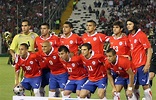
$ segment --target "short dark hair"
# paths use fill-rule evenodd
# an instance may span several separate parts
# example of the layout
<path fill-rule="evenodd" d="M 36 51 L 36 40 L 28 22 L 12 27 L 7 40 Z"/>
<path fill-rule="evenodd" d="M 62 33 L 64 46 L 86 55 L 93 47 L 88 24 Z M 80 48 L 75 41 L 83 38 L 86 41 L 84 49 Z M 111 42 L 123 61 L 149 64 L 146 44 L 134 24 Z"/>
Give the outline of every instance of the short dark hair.
<path fill-rule="evenodd" d="M 22 46 L 23 46 L 27 49 L 29 49 L 29 45 L 27 43 L 23 43 L 19 45 Z"/>
<path fill-rule="evenodd" d="M 67 53 L 69 53 L 70 52 L 68 48 L 64 45 L 61 45 L 58 49 L 59 52 L 63 51 Z"/>
<path fill-rule="evenodd" d="M 28 26 L 31 26 L 31 24 L 29 20 L 25 19 L 21 21 L 23 22 L 21 23 L 26 22 L 28 23 Z"/>
<path fill-rule="evenodd" d="M 106 53 L 110 53 L 110 52 L 114 55 L 116 55 L 116 51 L 112 48 L 108 48 L 110 49 L 106 50 Z"/>
<path fill-rule="evenodd" d="M 89 43 L 85 43 L 80 46 L 82 47 L 83 46 L 87 47 L 88 50 L 91 50 L 92 49 L 92 45 Z"/>
<path fill-rule="evenodd" d="M 68 24 L 70 28 L 73 28 L 73 24 L 71 22 L 67 21 L 63 24 Z"/>
<path fill-rule="evenodd" d="M 88 20 L 87 23 L 89 22 L 94 24 L 94 26 L 97 26 L 96 22 L 93 20 Z"/>
<path fill-rule="evenodd" d="M 124 26 L 122 22 L 120 21 L 115 21 L 113 24 L 113 26 L 117 25 L 118 26 L 121 28 L 124 28 Z"/>
<path fill-rule="evenodd" d="M 41 27 L 43 25 L 47 26 L 48 30 L 49 28 L 49 24 L 47 23 L 43 23 L 39 26 Z"/>

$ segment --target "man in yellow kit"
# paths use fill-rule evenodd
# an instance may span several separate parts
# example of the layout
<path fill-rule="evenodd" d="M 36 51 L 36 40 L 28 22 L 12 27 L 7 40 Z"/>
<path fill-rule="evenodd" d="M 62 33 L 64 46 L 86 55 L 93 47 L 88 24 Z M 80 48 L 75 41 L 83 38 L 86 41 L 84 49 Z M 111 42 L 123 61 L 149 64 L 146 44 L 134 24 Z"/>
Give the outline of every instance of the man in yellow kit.
<path fill-rule="evenodd" d="M 34 43 L 35 39 L 38 35 L 36 33 L 32 32 L 29 31 L 31 26 L 30 25 L 29 21 L 27 20 L 23 20 L 22 23 L 22 32 L 19 34 L 18 34 L 14 37 L 10 47 L 10 52 L 13 58 L 14 61 L 15 59 L 15 54 L 19 54 L 19 50 L 18 49 L 20 45 L 20 44 L 25 43 L 27 43 L 29 46 L 29 50 L 28 51 L 32 52 L 36 51 L 34 49 Z"/>
<path fill-rule="evenodd" d="M 20 45 L 20 44 L 25 43 L 26 43 L 30 46 L 29 47 L 28 51 L 30 52 L 34 52 L 35 51 L 34 47 L 34 43 L 35 39 L 38 35 L 36 33 L 32 32 L 29 31 L 31 26 L 30 27 L 30 22 L 27 20 L 23 20 L 22 23 L 22 32 L 16 35 L 15 36 L 13 39 L 13 40 L 10 47 L 10 54 L 12 55 L 12 59 L 15 60 L 17 54 L 18 56 L 19 52 L 19 49 L 18 49 Z M 23 74 L 21 73 L 19 79 L 21 80 L 23 78 Z M 21 72 L 23 71 L 19 71 Z"/>

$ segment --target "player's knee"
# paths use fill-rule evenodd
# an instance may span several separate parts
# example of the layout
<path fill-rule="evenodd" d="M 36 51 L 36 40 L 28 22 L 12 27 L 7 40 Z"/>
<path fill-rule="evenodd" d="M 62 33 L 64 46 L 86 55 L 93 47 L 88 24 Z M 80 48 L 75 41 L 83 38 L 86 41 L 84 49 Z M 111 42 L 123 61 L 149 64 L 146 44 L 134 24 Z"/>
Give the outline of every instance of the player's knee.
<path fill-rule="evenodd" d="M 84 98 L 88 95 L 86 93 L 82 92 L 81 91 L 79 96 L 80 98 Z"/>
<path fill-rule="evenodd" d="M 99 92 L 98 95 L 100 99 L 103 99 L 104 97 L 104 93 L 103 92 Z"/>

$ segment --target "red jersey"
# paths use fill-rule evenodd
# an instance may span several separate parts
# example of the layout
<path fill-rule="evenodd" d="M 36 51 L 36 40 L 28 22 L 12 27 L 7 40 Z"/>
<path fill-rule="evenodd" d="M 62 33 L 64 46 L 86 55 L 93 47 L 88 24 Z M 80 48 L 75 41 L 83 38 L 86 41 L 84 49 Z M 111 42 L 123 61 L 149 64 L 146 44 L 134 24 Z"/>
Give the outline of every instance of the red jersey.
<path fill-rule="evenodd" d="M 114 70 L 112 71 L 116 72 L 120 77 L 126 78 L 130 77 L 129 76 L 126 71 L 131 68 L 135 75 L 136 71 L 134 68 L 134 66 L 132 62 L 126 58 L 122 56 L 117 56 L 116 61 L 116 63 L 114 64 L 108 62 L 108 61 L 107 59 L 105 63 L 106 69 Z"/>
<path fill-rule="evenodd" d="M 97 33 L 92 34 L 94 35 L 89 35 L 88 33 L 84 33 L 82 37 L 83 43 L 90 43 L 92 46 L 92 50 L 97 54 L 104 54 L 104 50 L 103 52 L 104 47 L 104 43 L 107 38 L 108 37 L 104 34 L 100 33 L 95 32 Z"/>
<path fill-rule="evenodd" d="M 80 57 L 78 56 L 74 56 L 70 58 L 68 62 L 64 61 L 65 60 L 60 59 L 62 64 L 63 64 L 63 66 L 67 69 L 69 76 L 70 74 L 69 79 L 72 80 L 80 80 L 87 77 L 88 76 L 86 68 L 84 67 Z"/>
<path fill-rule="evenodd" d="M 146 49 L 151 48 L 150 42 L 149 42 L 147 37 L 146 34 L 139 29 L 135 34 L 129 34 L 128 39 L 129 37 L 130 44 L 131 48 L 130 46 L 131 51 L 132 61 L 134 64 L 136 68 L 141 67 L 139 66 L 145 65 L 147 59 L 146 50 Z"/>
<path fill-rule="evenodd" d="M 27 58 L 25 59 L 23 59 L 19 56 L 16 58 L 15 71 L 19 71 L 21 66 L 24 72 L 24 77 L 29 78 L 31 78 L 41 76 L 40 66 L 39 65 L 39 61 L 37 60 L 38 58 L 36 54 L 32 53 L 28 53 Z"/>
<path fill-rule="evenodd" d="M 59 44 L 59 38 L 57 36 L 53 35 L 50 34 L 50 35 L 51 36 L 46 39 L 42 38 L 42 36 L 38 37 L 36 37 L 35 42 L 35 48 L 39 50 L 37 51 L 42 51 L 42 43 L 47 40 L 49 41 L 54 48 L 58 48 Z"/>
<path fill-rule="evenodd" d="M 41 51 L 40 55 L 46 64 L 47 67 L 51 69 L 50 70 L 51 73 L 56 75 L 66 73 L 64 72 L 68 72 L 66 70 L 61 63 L 59 59 L 59 58 L 58 54 L 57 49 L 53 48 L 52 49 L 51 51 L 48 55 L 42 52 Z"/>
<path fill-rule="evenodd" d="M 90 81 L 97 81 L 105 77 L 106 77 L 106 73 L 105 66 L 102 64 L 105 62 L 105 58 L 104 55 L 100 54 L 96 54 L 93 52 L 92 51 L 91 57 L 88 59 L 87 59 L 83 56 L 81 54 L 81 58 L 83 62 L 84 66 L 86 66 L 86 67 L 88 71 L 89 76 L 88 76 Z"/>
<path fill-rule="evenodd" d="M 71 33 L 70 36 L 66 37 L 63 35 L 61 36 L 60 41 L 60 45 L 64 45 L 67 46 L 71 53 L 74 53 L 74 55 L 78 55 L 78 46 L 82 44 L 83 43 L 81 37 L 80 37 L 76 34 Z"/>
<path fill-rule="evenodd" d="M 129 55 L 130 57 L 130 44 L 127 36 L 122 36 L 118 38 L 115 38 L 113 35 L 109 37 L 110 47 L 114 49 L 118 55 Z"/>

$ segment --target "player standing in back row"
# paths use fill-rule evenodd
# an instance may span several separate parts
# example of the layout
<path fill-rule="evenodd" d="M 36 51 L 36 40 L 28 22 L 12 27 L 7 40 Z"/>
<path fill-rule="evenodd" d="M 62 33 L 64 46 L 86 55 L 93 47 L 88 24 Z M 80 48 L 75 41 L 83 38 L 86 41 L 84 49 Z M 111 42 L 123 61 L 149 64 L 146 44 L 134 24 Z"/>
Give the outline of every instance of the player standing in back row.
<path fill-rule="evenodd" d="M 104 54 L 104 43 L 107 38 L 108 37 L 104 34 L 96 32 L 96 28 L 97 26 L 95 21 L 91 20 L 89 20 L 88 22 L 87 20 L 86 28 L 87 32 L 82 35 L 83 44 L 84 43 L 90 43 L 92 45 L 92 49 L 95 53 L 96 54 Z"/>
<path fill-rule="evenodd" d="M 139 94 L 138 88 L 139 90 L 139 85 L 142 85 L 144 92 L 144 96 L 146 100 L 152 100 L 152 95 L 151 90 L 149 86 L 149 70 L 150 64 L 152 53 L 152 51 L 150 43 L 148 40 L 148 39 L 145 33 L 138 28 L 138 24 L 139 24 L 135 18 L 132 17 L 130 18 L 126 21 L 128 32 L 129 30 L 129 34 L 128 37 L 130 42 L 132 61 L 134 64 L 137 70 L 137 81 L 136 86 L 134 92 L 137 98 L 138 98 L 138 100 L 140 95 L 136 95 Z"/>

